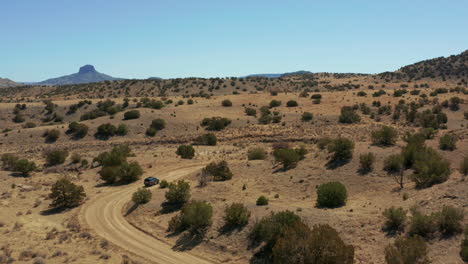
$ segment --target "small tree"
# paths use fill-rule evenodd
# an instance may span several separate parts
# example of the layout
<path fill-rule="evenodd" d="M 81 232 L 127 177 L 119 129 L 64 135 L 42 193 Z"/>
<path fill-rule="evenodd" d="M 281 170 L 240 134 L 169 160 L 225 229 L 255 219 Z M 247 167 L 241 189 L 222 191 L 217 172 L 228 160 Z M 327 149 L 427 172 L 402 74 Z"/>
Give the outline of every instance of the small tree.
<path fill-rule="evenodd" d="M 401 231 L 405 230 L 404 229 L 406 218 L 406 214 L 407 212 L 402 208 L 401 207 L 397 208 L 392 206 L 391 208 L 386 209 L 383 213 L 383 215 L 386 219 L 383 229 L 384 230 L 390 233 Z"/>
<path fill-rule="evenodd" d="M 375 162 L 375 156 L 373 153 L 369 152 L 370 153 L 361 154 L 360 157 L 360 171 L 364 173 L 372 171 L 374 162 Z"/>
<path fill-rule="evenodd" d="M 334 208 L 343 206 L 346 202 L 347 196 L 347 192 L 346 188 L 342 183 L 338 182 L 329 182 L 320 185 L 317 189 L 317 206 L 321 207 Z"/>
<path fill-rule="evenodd" d="M 226 226 L 234 227 L 238 227 L 245 226 L 248 222 L 251 214 L 247 207 L 245 206 L 241 203 L 232 203 L 232 204 L 226 207 L 225 210 L 224 220 Z"/>
<path fill-rule="evenodd" d="M 49 197 L 52 201 L 50 207 L 57 208 L 71 208 L 80 205 L 86 196 L 85 192 L 83 187 L 76 185 L 67 179 L 59 179 L 52 187 L 50 192 Z"/>
<path fill-rule="evenodd" d="M 36 164 L 32 161 L 30 161 L 26 159 L 20 159 L 15 163 L 14 168 L 14 170 L 21 173 L 24 177 L 29 176 L 30 172 L 36 170 Z"/>
<path fill-rule="evenodd" d="M 132 196 L 132 200 L 136 205 L 148 203 L 151 199 L 152 198 L 152 194 L 150 190 L 148 189 L 143 189 L 139 188 L 136 192 L 134 192 Z"/>
<path fill-rule="evenodd" d="M 393 245 L 388 245 L 385 249 L 385 258 L 387 264 L 426 264 L 431 263 L 427 255 L 427 246 L 425 240 L 420 237 L 398 237 L 395 241 Z"/>
<path fill-rule="evenodd" d="M 195 153 L 195 149 L 190 145 L 180 145 L 177 150 L 176 153 L 178 155 L 182 158 L 185 159 L 191 159 L 194 157 Z"/>
<path fill-rule="evenodd" d="M 181 205 L 185 203 L 189 200 L 190 196 L 190 184 L 182 180 L 180 180 L 176 182 L 178 183 L 170 183 L 168 187 L 168 191 L 166 192 L 165 197 L 168 203 Z"/>
<path fill-rule="evenodd" d="M 439 148 L 442 150 L 447 150 L 452 151 L 456 149 L 457 136 L 450 134 L 446 134 L 442 136 L 439 141 Z"/>
<path fill-rule="evenodd" d="M 349 139 L 340 137 L 331 141 L 328 145 L 328 152 L 333 153 L 331 161 L 345 161 L 351 159 L 353 154 L 354 146 L 354 142 Z"/>
<path fill-rule="evenodd" d="M 380 130 L 372 132 L 372 140 L 373 144 L 377 145 L 388 146 L 394 145 L 398 136 L 397 130 L 393 128 L 388 126 L 383 126 Z"/>

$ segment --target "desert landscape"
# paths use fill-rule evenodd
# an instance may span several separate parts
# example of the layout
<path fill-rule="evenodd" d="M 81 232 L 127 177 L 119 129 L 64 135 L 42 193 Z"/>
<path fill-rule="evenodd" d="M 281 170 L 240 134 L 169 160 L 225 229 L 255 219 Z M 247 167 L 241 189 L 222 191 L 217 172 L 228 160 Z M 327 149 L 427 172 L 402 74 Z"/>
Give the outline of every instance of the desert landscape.
<path fill-rule="evenodd" d="M 468 202 L 466 173 L 468 169 L 468 110 L 467 103 L 468 55 L 466 51 L 458 55 L 430 60 L 407 66 L 395 72 L 371 75 L 353 74 L 301 73 L 272 78 L 258 76 L 238 78 L 147 80 L 117 80 L 75 85 L 20 85 L 1 89 L 0 115 L 2 132 L 0 140 L 2 162 L 0 200 L 1 263 L 287 263 L 350 263 L 462 263 L 466 256 L 465 213 Z M 319 250 L 316 238 L 329 248 L 314 262 L 306 259 Z M 153 176 L 160 180 L 156 186 L 145 187 L 142 180 Z"/>

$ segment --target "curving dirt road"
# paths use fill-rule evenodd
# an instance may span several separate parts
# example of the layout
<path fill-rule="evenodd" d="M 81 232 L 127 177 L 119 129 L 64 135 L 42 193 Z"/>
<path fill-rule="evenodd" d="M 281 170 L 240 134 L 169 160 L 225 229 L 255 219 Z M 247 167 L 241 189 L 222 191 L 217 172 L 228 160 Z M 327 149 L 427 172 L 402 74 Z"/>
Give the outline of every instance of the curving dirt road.
<path fill-rule="evenodd" d="M 188 253 L 173 251 L 169 245 L 139 230 L 127 222 L 123 215 L 123 209 L 126 203 L 130 202 L 132 193 L 141 185 L 134 184 L 130 186 L 117 187 L 111 191 L 97 197 L 91 201 L 85 204 L 81 211 L 82 216 L 90 228 L 94 230 L 98 235 L 106 239 L 116 245 L 124 249 L 148 260 L 154 263 L 167 264 L 180 264 L 184 263 L 191 264 L 207 264 L 212 262 L 206 260 Z M 188 174 L 201 168 L 200 166 L 183 168 L 172 171 L 160 178 L 169 181 L 174 180 Z"/>

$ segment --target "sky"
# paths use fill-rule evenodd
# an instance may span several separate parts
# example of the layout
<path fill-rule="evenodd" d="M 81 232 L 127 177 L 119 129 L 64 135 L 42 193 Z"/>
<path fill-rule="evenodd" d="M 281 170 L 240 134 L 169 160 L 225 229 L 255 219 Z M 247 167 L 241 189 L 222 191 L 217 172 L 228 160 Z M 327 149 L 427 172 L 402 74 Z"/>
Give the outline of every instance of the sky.
<path fill-rule="evenodd" d="M 329 1 L 321 0 L 238 0 L 234 1 L 220 0 L 132 0 L 1 0 L 0 5 L 0 77 L 20 81 L 39 81 L 77 72 L 81 65 L 93 64 L 98 71 L 115 77 L 132 78 L 220 77 L 237 76 L 259 73 L 277 73 L 305 70 L 316 72 L 345 72 L 376 73 L 396 70 L 405 65 L 436 57 L 458 54 L 468 49 L 468 0 L 394 0 L 390 1 L 358 0 Z"/>

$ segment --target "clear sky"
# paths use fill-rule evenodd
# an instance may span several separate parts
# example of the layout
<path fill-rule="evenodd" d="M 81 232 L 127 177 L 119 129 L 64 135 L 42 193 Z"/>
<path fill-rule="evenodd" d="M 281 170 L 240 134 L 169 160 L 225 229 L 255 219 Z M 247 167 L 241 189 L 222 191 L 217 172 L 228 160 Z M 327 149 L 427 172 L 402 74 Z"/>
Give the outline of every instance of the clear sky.
<path fill-rule="evenodd" d="M 302 70 L 317 72 L 351 72 L 374 73 L 395 70 L 402 66 L 425 59 L 456 54 L 468 49 L 468 0 L 423 0 L 361 1 L 345 0 L 341 1 L 285 0 L 192 0 L 2 0 L 0 4 L 0 77 L 5 77 L 18 81 L 37 81 L 77 72 L 79 67 L 85 64 L 93 64 L 98 71 L 117 77 L 134 78 L 161 77 L 210 77 L 241 76 L 256 73 L 275 73 Z"/>

